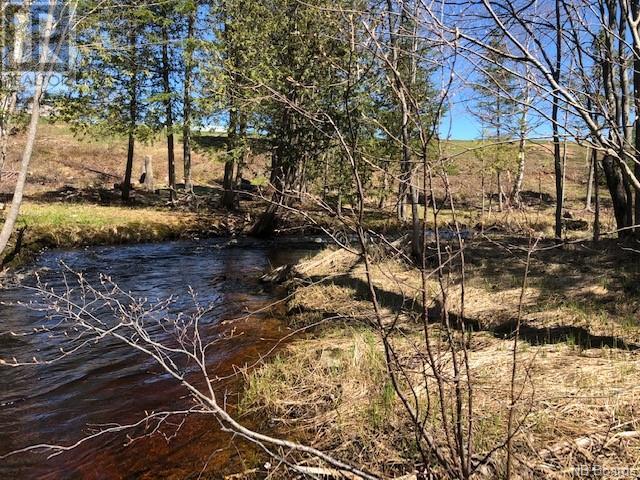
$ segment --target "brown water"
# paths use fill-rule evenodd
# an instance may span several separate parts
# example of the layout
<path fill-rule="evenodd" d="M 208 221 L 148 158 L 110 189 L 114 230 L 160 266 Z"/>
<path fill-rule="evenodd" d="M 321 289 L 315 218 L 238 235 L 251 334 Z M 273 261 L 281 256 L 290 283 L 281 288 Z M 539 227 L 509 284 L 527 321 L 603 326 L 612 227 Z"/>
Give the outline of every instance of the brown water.
<path fill-rule="evenodd" d="M 161 373 L 154 363 L 127 347 L 110 340 L 91 346 L 55 364 L 16 368 L 0 367 L 0 454 L 38 443 L 73 444 L 94 425 L 112 422 L 124 423 L 138 421 L 146 412 L 180 408 L 190 405 L 185 392 L 176 382 Z M 38 260 L 36 268 L 51 287 L 62 287 L 61 262 L 91 278 L 105 272 L 124 289 L 151 299 L 178 296 L 171 308 L 179 312 L 194 308 L 188 293 L 188 285 L 197 292 L 200 304 L 214 304 L 218 306 L 204 321 L 201 329 L 206 339 L 213 339 L 233 326 L 220 323 L 272 303 L 282 292 L 266 289 L 256 279 L 267 267 L 293 262 L 309 249 L 293 245 L 277 248 L 265 244 L 219 248 L 223 242 L 207 241 L 92 248 L 76 251 L 46 253 Z M 88 442 L 70 451 L 49 459 L 45 454 L 22 454 L 0 460 L 0 479 L 74 479 L 197 478 L 202 471 L 205 478 L 219 478 L 225 470 L 240 468 L 242 460 L 251 460 L 252 454 L 247 446 L 220 432 L 214 418 L 192 415 L 169 443 L 161 436 L 145 438 L 125 447 L 126 434 L 110 434 Z M 236 366 L 252 362 L 271 349 L 288 331 L 277 311 L 270 309 L 233 323 L 239 335 L 218 344 L 210 360 L 212 371 L 220 375 L 230 374 Z M 0 336 L 0 358 L 46 358 L 56 354 L 64 340 L 44 333 L 20 337 Z M 43 314 L 17 305 L 0 306 L 0 331 L 28 332 L 47 321 Z M 0 301 L 27 301 L 34 295 L 24 287 L 0 290 Z M 216 385 L 219 395 L 227 391 L 232 402 L 241 382 L 231 379 Z M 34 282 L 28 275 L 23 283 Z M 176 429 L 165 428 L 167 434 Z"/>

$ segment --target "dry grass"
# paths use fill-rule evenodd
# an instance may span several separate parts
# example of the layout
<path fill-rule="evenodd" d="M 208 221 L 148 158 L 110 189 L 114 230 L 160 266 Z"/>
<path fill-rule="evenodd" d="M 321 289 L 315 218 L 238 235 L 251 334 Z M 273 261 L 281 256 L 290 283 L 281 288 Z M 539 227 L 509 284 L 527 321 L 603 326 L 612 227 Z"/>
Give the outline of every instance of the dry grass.
<path fill-rule="evenodd" d="M 31 195 L 60 188 L 65 185 L 72 185 L 77 188 L 100 187 L 109 187 L 123 180 L 127 148 L 126 139 L 118 138 L 106 138 L 102 140 L 76 139 L 66 126 L 57 124 L 52 125 L 43 120 L 40 126 L 29 175 L 27 193 Z M 167 184 L 166 148 L 163 139 L 160 138 L 149 144 L 139 144 L 136 148 L 133 176 L 136 180 L 141 173 L 144 157 L 149 154 L 154 160 L 154 170 L 158 185 Z M 223 170 L 223 165 L 214 155 L 203 152 L 195 152 L 193 156 L 193 175 L 195 183 L 206 184 L 217 180 Z M 11 137 L 8 160 L 5 170 L 18 171 L 23 136 Z M 183 162 L 180 148 L 176 148 L 177 178 L 181 180 L 183 176 L 182 167 Z M 12 181 L 2 181 L 0 185 L 0 191 L 11 192 Z"/>
<path fill-rule="evenodd" d="M 554 184 L 551 147 L 545 141 L 529 147 L 524 189 L 528 192 L 528 209 L 498 212 L 496 202 L 492 201 L 492 211 L 480 214 L 481 198 L 478 184 L 480 161 L 473 151 L 478 145 L 472 141 L 453 141 L 444 149 L 451 157 L 450 179 L 454 198 L 458 207 L 457 220 L 471 228 L 482 222 L 486 228 L 512 233 L 533 230 L 551 237 L 553 229 L 553 202 L 547 199 L 554 196 Z M 126 155 L 126 138 L 107 138 L 96 140 L 74 137 L 68 127 L 62 124 L 49 124 L 45 119 L 41 124 L 27 185 L 27 194 L 32 196 L 57 190 L 67 185 L 80 189 L 109 188 L 122 180 Z M 577 219 L 593 223 L 593 214 L 584 210 L 587 170 L 583 148 L 569 143 L 567 169 L 567 207 Z M 224 155 L 219 146 L 207 149 L 197 147 L 193 155 L 193 177 L 195 184 L 203 186 L 219 186 L 224 170 Z M 167 183 L 166 150 L 164 138 L 160 135 L 154 142 L 137 145 L 134 164 L 134 181 L 141 175 L 142 159 L 148 154 L 154 159 L 154 169 L 158 187 Z M 367 226 L 378 231 L 396 231 L 402 227 L 395 218 L 391 199 L 383 212 L 377 208 L 377 185 L 371 185 L 371 208 L 367 215 Z M 253 156 L 247 167 L 246 178 L 263 178 L 268 175 L 267 157 L 259 153 Z M 11 137 L 8 163 L 5 170 L 17 171 L 23 136 Z M 614 223 L 606 201 L 602 217 L 604 231 L 612 230 Z M 182 181 L 182 154 L 178 144 L 176 151 L 176 173 L 178 181 Z M 443 227 L 453 221 L 453 214 L 445 207 L 438 220 Z M 0 180 L 0 193 L 12 192 L 13 179 Z M 568 239 L 586 236 L 588 232 L 567 232 Z M 318 212 L 318 220 L 324 224 L 332 224 L 323 212 Z M 488 176 L 487 197 L 492 191 L 493 177 Z M 309 185 L 311 191 L 321 191 L 322 185 Z M 505 189 L 509 188 L 509 175 L 504 175 Z M 538 199 L 540 194 L 546 197 L 543 201 Z M 436 197 L 441 194 L 436 186 Z M 314 205 L 308 205 L 309 210 L 313 210 Z"/>
<path fill-rule="evenodd" d="M 520 478 L 574 478 L 573 467 L 590 465 L 638 467 L 640 460 L 640 414 L 638 410 L 640 351 L 636 349 L 640 334 L 638 322 L 622 321 L 611 308 L 614 303 L 628 311 L 638 304 L 634 296 L 619 294 L 614 283 L 623 279 L 612 276 L 606 289 L 592 271 L 605 268 L 602 263 L 587 268 L 590 258 L 579 265 L 574 261 L 570 285 L 562 290 L 550 280 L 545 264 L 552 270 L 563 263 L 563 254 L 556 255 L 555 262 L 542 252 L 532 266 L 531 283 L 526 293 L 517 383 L 522 388 L 516 416 L 521 423 L 514 445 L 516 471 Z M 248 387 L 241 405 L 245 411 L 259 412 L 281 431 L 315 444 L 390 478 L 410 471 L 419 460 L 412 431 L 397 395 L 389 383 L 381 343 L 362 289 L 364 270 L 351 256 L 325 251 L 299 267 L 313 280 L 327 279 L 322 283 L 297 288 L 290 305 L 298 325 L 327 319 L 323 327 L 315 328 L 309 336 L 290 345 L 279 358 L 248 374 Z M 482 266 L 470 265 L 465 308 L 469 319 L 475 320 L 480 330 L 472 334 L 469 344 L 474 393 L 474 448 L 479 455 L 502 443 L 506 436 L 513 340 L 505 337 L 503 325 L 508 325 L 516 312 L 520 290 L 515 284 L 522 278 L 489 275 Z M 388 316 L 402 311 L 401 322 L 391 340 L 404 367 L 416 371 L 425 350 L 420 326 L 413 322 L 412 304 L 418 285 L 418 271 L 390 259 L 375 265 L 373 279 Z M 441 433 L 442 419 L 437 412 L 433 381 L 412 373 L 411 382 L 423 406 L 431 402 L 432 409 L 424 409 L 429 430 Z M 504 451 L 499 451 L 484 477 L 493 478 L 503 477 Z M 445 359 L 448 355 L 440 327 L 435 321 L 429 328 Z M 521 259 L 515 256 L 502 269 L 521 270 Z M 459 287 L 452 278 L 450 290 L 452 300 Z M 567 270 L 555 273 L 567 283 Z M 591 296 L 591 302 L 568 301 Z M 452 302 L 449 309 L 454 314 L 459 306 Z M 407 382 L 400 387 L 408 391 Z"/>
<path fill-rule="evenodd" d="M 328 331 L 319 339 L 299 341 L 290 346 L 284 356 L 280 356 L 266 366 L 250 374 L 248 387 L 241 402 L 242 412 L 268 414 L 271 426 L 290 435 L 301 437 L 317 446 L 364 465 L 376 464 L 377 469 L 387 471 L 402 468 L 411 449 L 411 440 L 405 437 L 406 430 L 396 428 L 403 423 L 403 418 L 398 412 L 393 389 L 386 376 L 384 356 L 376 336 L 370 329 L 348 328 Z"/>

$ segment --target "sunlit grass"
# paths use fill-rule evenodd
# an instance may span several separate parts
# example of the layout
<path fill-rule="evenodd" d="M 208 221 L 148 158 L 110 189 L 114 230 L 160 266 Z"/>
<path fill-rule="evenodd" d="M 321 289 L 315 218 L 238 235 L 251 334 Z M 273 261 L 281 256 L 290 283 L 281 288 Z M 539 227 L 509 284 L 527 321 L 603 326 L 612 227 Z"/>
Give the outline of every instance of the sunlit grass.
<path fill-rule="evenodd" d="M 29 261 L 39 252 L 47 248 L 71 248 L 81 246 L 159 241 L 201 235 L 205 232 L 215 234 L 219 230 L 220 217 L 215 215 L 198 215 L 191 213 L 143 208 L 132 208 L 121 206 L 102 206 L 87 204 L 25 202 L 17 226 L 17 234 L 12 237 L 12 244 L 1 260 L 4 266 L 10 265 L 17 266 Z"/>
<path fill-rule="evenodd" d="M 175 216 L 164 211 L 155 211 L 147 209 L 140 209 L 112 206 L 102 206 L 82 204 L 69 204 L 55 203 L 51 204 L 37 203 L 27 203 L 23 206 L 18 225 L 25 226 L 49 226 L 54 227 L 77 226 L 94 227 L 117 226 L 146 221 L 164 223 L 171 223 L 175 220 Z"/>

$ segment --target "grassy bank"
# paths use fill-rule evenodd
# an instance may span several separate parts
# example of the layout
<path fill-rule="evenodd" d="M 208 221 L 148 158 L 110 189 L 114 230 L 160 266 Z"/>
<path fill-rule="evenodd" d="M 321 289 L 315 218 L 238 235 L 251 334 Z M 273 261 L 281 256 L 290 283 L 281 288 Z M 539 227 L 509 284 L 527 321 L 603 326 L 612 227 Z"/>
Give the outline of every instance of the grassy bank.
<path fill-rule="evenodd" d="M 636 284 L 638 265 L 623 261 L 612 244 L 596 249 L 583 244 L 565 248 L 541 250 L 533 255 L 529 284 L 524 292 L 516 380 L 519 392 L 515 412 L 519 433 L 514 437 L 515 468 L 519 478 L 574 478 L 572 468 L 579 465 L 634 466 L 640 457 L 640 414 L 637 410 L 640 358 L 639 293 Z M 243 410 L 271 420 L 270 427 L 299 440 L 308 442 L 388 478 L 401 477 L 420 463 L 412 427 L 402 403 L 387 374 L 384 349 L 368 297 L 365 270 L 355 256 L 342 251 L 327 251 L 299 266 L 309 283 L 297 283 L 289 305 L 291 327 L 308 329 L 305 337 L 293 343 L 277 358 L 247 375 L 247 389 L 241 404 Z M 474 330 L 468 336 L 469 367 L 473 381 L 473 449 L 479 459 L 506 439 L 513 346 L 512 331 L 519 304 L 525 256 L 511 241 L 472 241 L 466 251 L 465 320 Z M 378 261 L 371 272 L 385 323 L 397 322 L 389 338 L 406 374 L 399 389 L 421 407 L 429 431 L 443 433 L 435 378 L 418 374 L 425 351 L 424 332 L 419 317 L 419 273 L 412 267 L 390 258 Z M 427 328 L 445 372 L 449 372 L 446 332 L 436 318 Z M 484 478 L 504 478 L 505 451 L 499 448 L 484 470 Z M 460 313 L 461 278 L 448 278 L 451 319 Z M 438 286 L 434 279 L 428 283 L 432 298 L 437 298 Z M 447 400 L 453 398 L 453 383 L 446 381 Z M 447 439 L 441 434 L 435 441 L 444 444 Z"/>
<path fill-rule="evenodd" d="M 95 245 L 134 243 L 168 240 L 182 238 L 213 236 L 229 233 L 240 219 L 221 213 L 209 214 L 174 211 L 166 209 L 138 208 L 119 206 L 104 206 L 82 203 L 46 203 L 26 202 L 23 206 L 22 211 L 12 243 L 2 260 L 2 267 L 17 267 L 30 260 L 43 249 L 52 248 L 68 248 Z"/>

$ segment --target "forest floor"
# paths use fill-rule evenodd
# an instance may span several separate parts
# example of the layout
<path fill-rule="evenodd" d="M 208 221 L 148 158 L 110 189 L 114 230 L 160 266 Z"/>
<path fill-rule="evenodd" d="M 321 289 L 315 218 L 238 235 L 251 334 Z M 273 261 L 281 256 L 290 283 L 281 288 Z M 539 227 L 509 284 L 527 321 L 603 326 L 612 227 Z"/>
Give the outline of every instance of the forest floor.
<path fill-rule="evenodd" d="M 640 344 L 638 262 L 622 256 L 613 241 L 596 248 L 582 242 L 559 248 L 542 241 L 531 257 L 530 271 L 523 297 L 516 386 L 518 397 L 515 410 L 518 433 L 514 440 L 515 466 L 519 478 L 575 478 L 574 468 L 591 466 L 640 468 L 640 419 L 639 404 Z M 269 428 L 324 449 L 390 479 L 407 474 L 420 462 L 408 416 L 388 377 L 381 335 L 369 299 L 364 265 L 354 255 L 342 250 L 328 249 L 300 263 L 288 303 L 290 327 L 305 332 L 301 339 L 288 345 L 276 359 L 247 374 L 247 388 L 241 403 L 242 411 L 269 420 Z M 473 449 L 480 457 L 505 441 L 510 398 L 514 322 L 519 308 L 529 240 L 505 236 L 489 239 L 480 236 L 468 241 L 465 248 L 464 319 L 472 331 L 466 339 L 473 387 Z M 413 267 L 393 258 L 378 258 L 371 271 L 384 323 L 397 322 L 389 339 L 414 386 L 418 403 L 427 412 L 427 426 L 444 445 L 434 377 L 420 375 L 424 349 L 424 331 L 418 313 L 422 308 L 418 293 L 421 274 Z M 444 276 L 449 294 L 448 312 L 452 323 L 460 323 L 462 278 L 453 269 Z M 436 302 L 428 306 L 433 317 L 428 328 L 444 365 L 449 361 L 444 329 L 438 317 L 439 307 Z M 504 478 L 504 450 L 499 450 L 482 478 Z M 430 297 L 438 298 L 439 284 L 434 277 L 429 281 Z M 446 386 L 449 402 L 453 397 L 453 386 Z M 414 398 L 403 380 L 402 392 Z"/>

